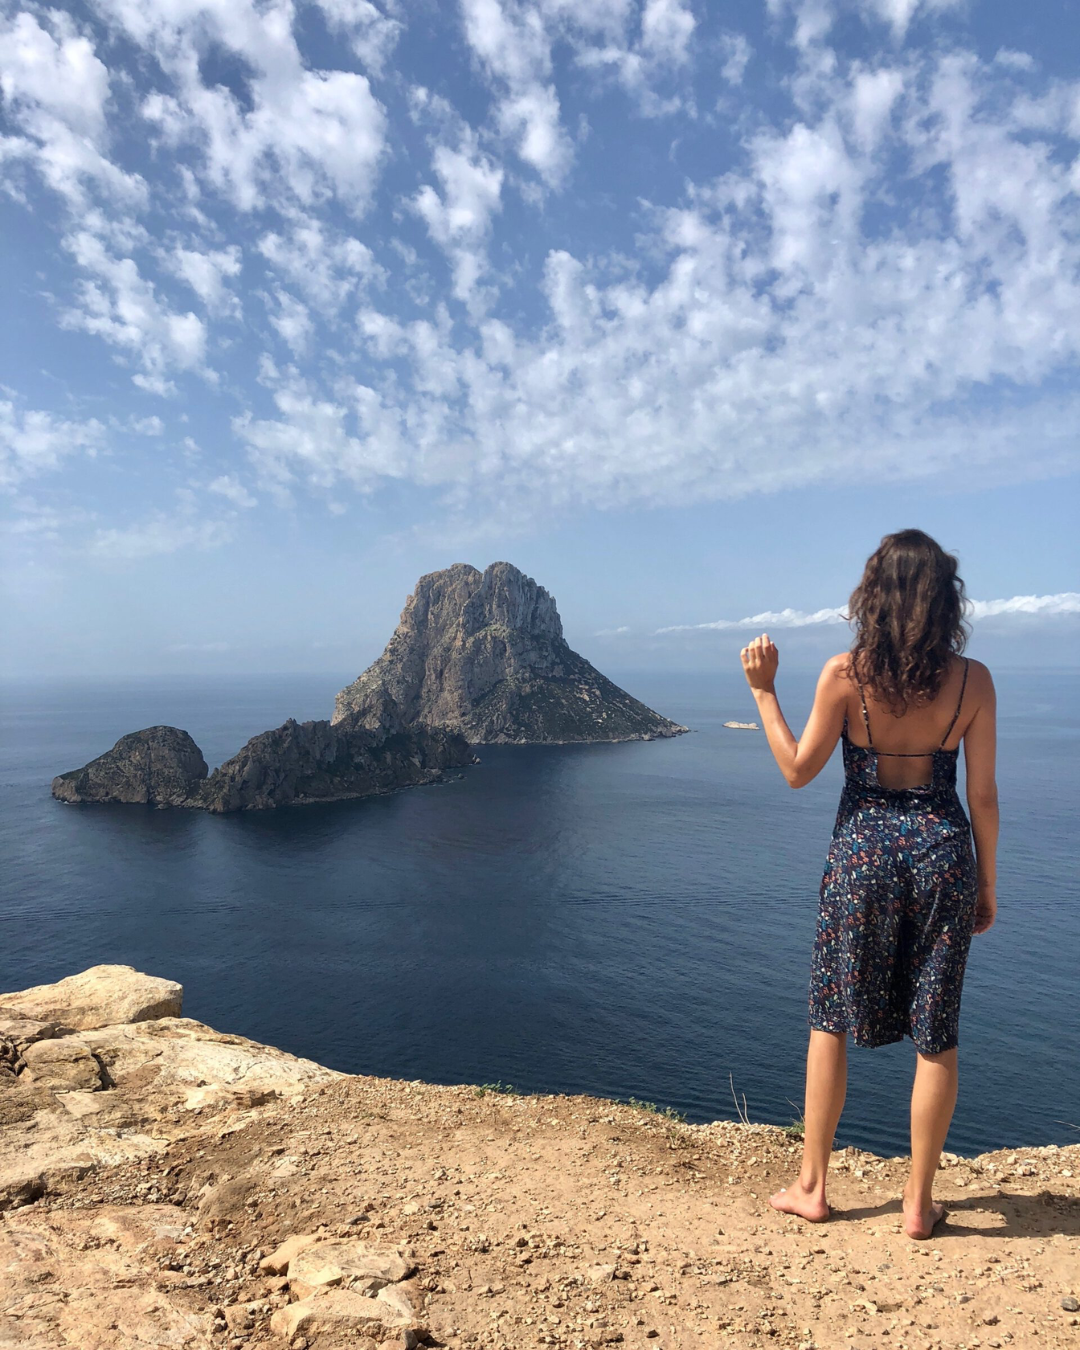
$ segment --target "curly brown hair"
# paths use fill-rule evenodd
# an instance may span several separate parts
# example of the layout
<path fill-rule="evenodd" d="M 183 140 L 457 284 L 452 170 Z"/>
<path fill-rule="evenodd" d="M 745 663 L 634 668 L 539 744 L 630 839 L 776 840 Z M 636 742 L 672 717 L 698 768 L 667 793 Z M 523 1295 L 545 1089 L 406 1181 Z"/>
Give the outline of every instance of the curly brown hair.
<path fill-rule="evenodd" d="M 898 717 L 910 707 L 928 704 L 939 692 L 953 655 L 963 652 L 969 632 L 964 617 L 966 602 L 964 584 L 958 573 L 957 559 L 921 530 L 907 529 L 886 536 L 867 561 L 862 578 L 849 599 L 849 617 L 856 629 L 850 657 L 854 675 Z"/>

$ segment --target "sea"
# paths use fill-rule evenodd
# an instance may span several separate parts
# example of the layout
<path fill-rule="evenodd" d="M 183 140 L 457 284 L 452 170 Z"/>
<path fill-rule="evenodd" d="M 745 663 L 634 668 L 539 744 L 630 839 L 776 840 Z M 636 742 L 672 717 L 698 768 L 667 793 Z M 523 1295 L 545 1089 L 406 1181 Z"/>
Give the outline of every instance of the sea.
<path fill-rule="evenodd" d="M 839 750 L 814 784 L 793 793 L 779 775 L 762 733 L 724 728 L 756 713 L 740 673 L 608 672 L 645 703 L 693 729 L 677 739 L 609 745 L 486 747 L 458 780 L 372 799 L 219 817 L 193 811 L 113 805 L 63 805 L 50 798 L 50 778 L 104 752 L 124 733 L 163 722 L 190 731 L 213 768 L 252 735 L 286 720 L 329 716 L 335 691 L 355 672 L 337 674 L 8 682 L 0 686 L 0 991 L 52 981 L 97 963 L 119 962 L 182 982 L 186 1015 L 346 1071 L 441 1083 L 496 1084 L 525 1093 L 584 1093 L 669 1107 L 696 1122 L 738 1116 L 785 1125 L 800 1115 L 806 1035 L 806 992 L 819 884 L 840 788 Z M 960 1099 L 947 1147 L 965 1156 L 993 1148 L 1080 1142 L 1080 915 L 1076 838 L 1080 753 L 1076 670 L 995 670 L 999 694 L 1001 833 L 998 924 L 974 941 L 962 1003 Z M 837 1141 L 892 1155 L 907 1152 L 907 1103 L 915 1056 L 908 1043 L 850 1053 L 850 1087 Z M 791 723 L 800 728 L 812 699 L 814 672 L 785 671 L 778 689 Z"/>

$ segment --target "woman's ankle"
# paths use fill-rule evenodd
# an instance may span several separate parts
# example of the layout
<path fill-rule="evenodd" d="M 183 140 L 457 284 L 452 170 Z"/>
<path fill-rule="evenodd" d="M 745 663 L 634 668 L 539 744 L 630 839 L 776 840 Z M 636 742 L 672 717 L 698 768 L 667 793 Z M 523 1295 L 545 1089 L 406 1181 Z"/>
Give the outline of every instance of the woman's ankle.
<path fill-rule="evenodd" d="M 799 1173 L 798 1183 L 804 1194 L 825 1200 L 827 1173 L 814 1169 L 808 1169 L 804 1167 Z"/>
<path fill-rule="evenodd" d="M 933 1203 L 932 1188 L 932 1182 L 924 1186 L 918 1186 L 909 1178 L 903 1189 L 903 1199 L 906 1204 L 922 1211 L 928 1211 Z"/>

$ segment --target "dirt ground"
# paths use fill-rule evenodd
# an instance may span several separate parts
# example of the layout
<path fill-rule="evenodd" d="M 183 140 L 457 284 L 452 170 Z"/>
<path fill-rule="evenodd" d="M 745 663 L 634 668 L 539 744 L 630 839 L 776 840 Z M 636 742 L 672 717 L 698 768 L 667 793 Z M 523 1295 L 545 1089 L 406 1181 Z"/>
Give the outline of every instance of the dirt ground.
<path fill-rule="evenodd" d="M 350 1236 L 406 1253 L 418 1270 L 412 1283 L 433 1346 L 495 1348 L 620 1346 L 656 1350 L 720 1346 L 915 1350 L 1080 1347 L 1080 1147 L 1018 1150 L 947 1162 L 937 1190 L 949 1213 L 932 1240 L 916 1244 L 899 1230 L 899 1198 L 905 1163 L 848 1150 L 834 1154 L 831 1221 L 815 1226 L 771 1210 L 765 1198 L 796 1170 L 799 1144 L 774 1127 L 732 1124 L 688 1126 L 643 1109 L 584 1097 L 520 1096 L 349 1076 L 293 1102 L 274 1102 L 191 1126 L 154 1157 L 92 1172 L 0 1217 L 0 1280 L 18 1268 L 19 1278 L 0 1298 L 0 1346 L 123 1350 L 126 1346 L 284 1347 L 269 1318 L 291 1298 L 286 1278 L 259 1274 L 258 1261 L 292 1233 Z M 297 1350 L 374 1346 L 353 1333 L 322 1332 L 292 1341 Z"/>

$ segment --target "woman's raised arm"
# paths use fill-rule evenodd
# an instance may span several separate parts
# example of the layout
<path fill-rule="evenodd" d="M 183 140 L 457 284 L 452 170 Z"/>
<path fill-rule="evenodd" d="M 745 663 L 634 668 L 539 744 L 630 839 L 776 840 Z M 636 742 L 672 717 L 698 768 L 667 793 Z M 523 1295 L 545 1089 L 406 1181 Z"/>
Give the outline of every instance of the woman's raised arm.
<path fill-rule="evenodd" d="M 741 651 L 744 671 L 755 698 L 770 748 L 788 784 L 793 788 L 802 787 L 814 779 L 828 761 L 841 734 L 848 695 L 848 681 L 845 672 L 849 659 L 846 653 L 832 657 L 826 663 L 818 680 L 813 707 L 802 736 L 797 741 L 785 720 L 775 692 L 775 677 L 778 664 L 778 650 L 767 634 L 762 634 Z"/>

